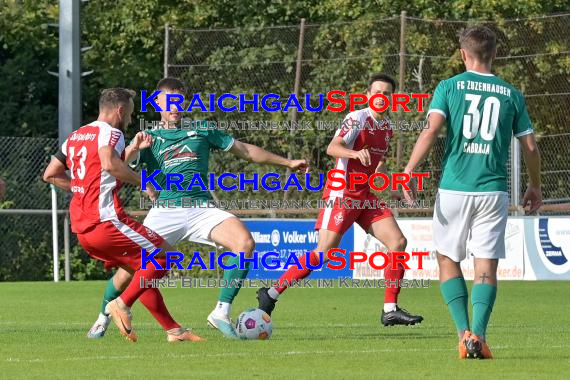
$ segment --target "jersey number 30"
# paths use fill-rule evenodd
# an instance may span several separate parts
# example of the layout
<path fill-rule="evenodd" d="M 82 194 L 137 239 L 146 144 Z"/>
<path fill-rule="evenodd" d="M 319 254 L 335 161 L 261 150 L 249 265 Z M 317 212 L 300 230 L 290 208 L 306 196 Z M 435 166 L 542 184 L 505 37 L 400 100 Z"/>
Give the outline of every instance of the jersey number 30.
<path fill-rule="evenodd" d="M 77 153 L 79 160 L 79 165 L 75 171 L 75 147 L 70 147 L 69 150 L 71 166 L 70 170 L 71 178 L 74 179 L 76 178 L 74 172 L 76 172 L 78 179 L 84 179 L 85 175 L 85 162 L 87 155 L 87 149 L 84 145 Z"/>
<path fill-rule="evenodd" d="M 481 120 L 481 114 L 478 108 L 479 103 L 481 99 L 481 95 L 470 94 L 466 94 L 465 99 L 470 102 L 467 112 L 464 116 L 463 121 L 463 134 L 466 139 L 474 139 L 480 129 L 481 138 L 487 141 L 491 141 L 494 139 L 499 118 L 500 102 L 496 97 L 489 97 L 485 99 L 483 106 L 483 114 Z"/>

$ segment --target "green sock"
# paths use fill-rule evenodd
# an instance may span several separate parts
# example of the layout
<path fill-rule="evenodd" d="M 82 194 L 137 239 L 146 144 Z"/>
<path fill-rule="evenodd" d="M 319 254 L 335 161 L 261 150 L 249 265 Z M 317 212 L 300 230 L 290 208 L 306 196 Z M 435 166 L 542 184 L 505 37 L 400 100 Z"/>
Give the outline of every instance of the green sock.
<path fill-rule="evenodd" d="M 473 334 L 484 338 L 486 333 L 486 329 L 491 315 L 497 292 L 497 287 L 489 284 L 475 284 L 472 289 L 473 320 Z"/>
<path fill-rule="evenodd" d="M 231 304 L 233 300 L 237 295 L 241 287 L 241 280 L 237 285 L 235 281 L 233 285 L 231 282 L 232 280 L 238 280 L 245 279 L 248 273 L 249 269 L 249 262 L 245 262 L 245 269 L 241 270 L 239 268 L 239 256 L 237 257 L 230 257 L 230 258 L 225 265 L 229 266 L 236 263 L 236 268 L 224 271 L 224 279 L 228 281 L 227 287 L 220 288 L 220 292 L 218 300 L 221 302 L 226 302 Z"/>
<path fill-rule="evenodd" d="M 106 288 L 104 293 L 103 300 L 101 308 L 101 313 L 105 314 L 105 308 L 108 303 L 112 301 L 118 297 L 122 294 L 122 291 L 117 290 L 114 285 L 113 282 L 113 276 L 112 278 L 108 280 Z"/>
<path fill-rule="evenodd" d="M 440 288 L 443 298 L 455 323 L 458 332 L 469 330 L 468 301 L 468 295 L 466 283 L 463 277 L 457 277 L 441 283 Z"/>

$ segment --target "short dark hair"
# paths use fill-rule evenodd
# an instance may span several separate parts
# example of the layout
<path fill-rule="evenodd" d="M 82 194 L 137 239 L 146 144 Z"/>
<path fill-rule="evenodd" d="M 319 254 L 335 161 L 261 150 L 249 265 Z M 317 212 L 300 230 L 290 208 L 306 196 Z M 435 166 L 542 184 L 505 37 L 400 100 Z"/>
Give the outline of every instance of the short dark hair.
<path fill-rule="evenodd" d="M 175 91 L 181 93 L 182 95 L 186 95 L 187 88 L 184 82 L 181 80 L 177 78 L 173 77 L 165 77 L 158 82 L 157 86 L 157 90 L 166 90 Z"/>
<path fill-rule="evenodd" d="M 496 35 L 490 28 L 483 26 L 473 26 L 465 29 L 461 32 L 459 40 L 460 46 L 463 49 L 468 51 L 478 60 L 482 62 L 489 62 L 492 58 L 493 54 L 496 49 Z"/>
<path fill-rule="evenodd" d="M 392 91 L 395 92 L 396 90 L 396 83 L 394 79 L 390 76 L 384 73 L 376 73 L 371 76 L 368 82 L 368 84 L 367 91 L 370 92 L 372 87 L 373 83 L 379 81 L 385 82 L 391 84 L 392 88 Z"/>
<path fill-rule="evenodd" d="M 136 96 L 136 92 L 130 89 L 122 88 L 110 88 L 102 90 L 99 100 L 99 110 L 111 108 L 115 108 L 121 105 L 127 105 L 130 99 L 132 99 Z"/>

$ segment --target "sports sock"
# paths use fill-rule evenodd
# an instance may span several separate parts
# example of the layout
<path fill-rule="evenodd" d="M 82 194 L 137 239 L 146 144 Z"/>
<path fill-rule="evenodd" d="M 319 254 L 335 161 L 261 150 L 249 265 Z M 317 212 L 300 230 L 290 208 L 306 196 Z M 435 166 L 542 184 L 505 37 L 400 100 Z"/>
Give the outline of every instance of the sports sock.
<path fill-rule="evenodd" d="M 111 277 L 108 281 L 104 292 L 102 304 L 101 309 L 101 313 L 105 314 L 105 308 L 107 304 L 121 295 L 122 291 L 116 289 L 113 282 L 113 277 Z"/>
<path fill-rule="evenodd" d="M 299 262 L 302 268 L 299 268 L 295 265 L 292 266 L 280 277 L 279 282 L 280 285 L 274 289 L 280 294 L 284 292 L 291 283 L 295 280 L 302 279 L 306 277 L 311 273 L 311 269 L 307 269 L 307 254 L 306 254 L 299 258 Z M 319 256 L 312 250 L 309 254 L 309 260 L 310 265 L 314 267 L 318 265 L 320 260 Z"/>
<path fill-rule="evenodd" d="M 271 288 L 269 289 L 268 290 L 268 294 L 272 299 L 276 300 L 278 299 L 280 294 L 277 290 L 276 288 Z"/>
<path fill-rule="evenodd" d="M 226 265 L 230 266 L 235 263 L 236 267 L 234 269 L 226 270 L 224 272 L 224 279 L 228 281 L 227 287 L 221 287 L 218 299 L 219 301 L 231 304 L 239 292 L 243 281 L 238 281 L 245 279 L 248 273 L 249 269 L 249 262 L 245 262 L 245 269 L 239 269 L 240 261 L 240 256 L 235 257 L 230 257 Z M 232 285 L 232 280 L 235 282 Z"/>
<path fill-rule="evenodd" d="M 395 311 L 397 306 L 397 304 L 395 303 L 384 303 L 384 307 L 383 308 L 385 313 Z"/>
<path fill-rule="evenodd" d="M 127 307 L 131 307 L 136 300 L 148 289 L 144 286 L 147 282 L 144 280 L 158 279 L 162 278 L 168 271 L 164 269 L 156 269 L 150 261 L 147 265 L 147 269 L 140 269 L 135 272 L 130 283 L 120 297 Z M 155 259 L 162 268 L 166 267 L 166 258 Z M 141 281 L 143 286 L 141 288 Z"/>
<path fill-rule="evenodd" d="M 217 313 L 229 316 L 231 313 L 231 304 L 226 302 L 218 301 L 215 308 L 216 313 Z"/>
<path fill-rule="evenodd" d="M 163 328 L 164 330 L 168 330 L 181 327 L 172 317 L 169 312 L 165 304 L 162 296 L 160 292 L 157 288 L 148 288 L 139 298 L 140 302 L 144 305 Z"/>
<path fill-rule="evenodd" d="M 448 280 L 440 284 L 440 288 L 444 301 L 448 306 L 449 311 L 455 323 L 458 332 L 462 332 L 469 329 L 468 302 L 468 295 L 466 283 L 463 277 L 457 277 Z"/>
<path fill-rule="evenodd" d="M 386 282 L 384 301 L 386 303 L 397 303 L 400 291 L 399 280 L 403 279 L 405 270 L 401 263 L 398 263 L 397 268 L 392 269 L 392 265 L 395 256 L 394 252 L 388 252 L 390 263 L 385 267 L 384 271 L 384 275 Z"/>
<path fill-rule="evenodd" d="M 473 334 L 483 338 L 485 338 L 486 331 L 497 293 L 497 287 L 489 284 L 475 284 L 472 289 L 473 320 Z"/>

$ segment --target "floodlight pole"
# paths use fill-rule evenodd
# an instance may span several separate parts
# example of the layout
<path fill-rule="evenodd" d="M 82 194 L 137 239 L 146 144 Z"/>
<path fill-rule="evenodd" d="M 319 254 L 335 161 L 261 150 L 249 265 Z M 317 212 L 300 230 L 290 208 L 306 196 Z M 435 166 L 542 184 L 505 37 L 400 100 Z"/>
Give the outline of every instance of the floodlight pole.
<path fill-rule="evenodd" d="M 59 144 L 61 145 L 72 131 L 79 128 L 81 124 L 81 68 L 80 57 L 81 53 L 80 40 L 80 10 L 81 2 L 77 0 L 60 0 L 59 21 L 59 85 L 58 128 Z"/>

